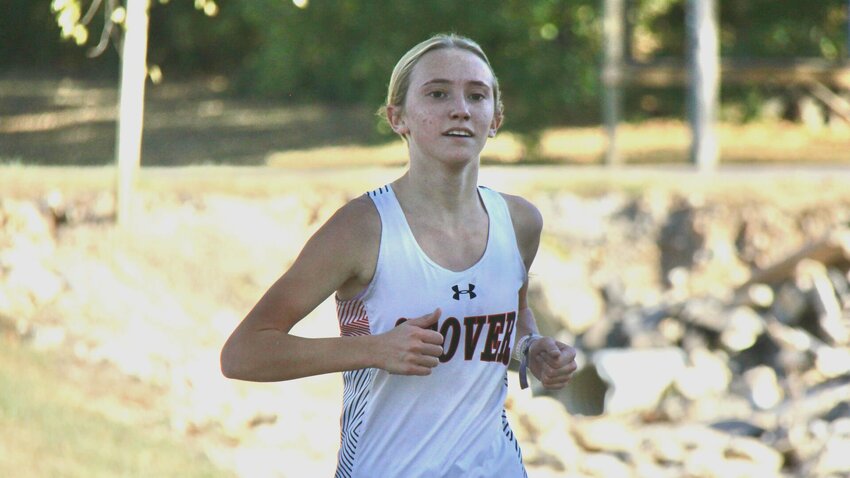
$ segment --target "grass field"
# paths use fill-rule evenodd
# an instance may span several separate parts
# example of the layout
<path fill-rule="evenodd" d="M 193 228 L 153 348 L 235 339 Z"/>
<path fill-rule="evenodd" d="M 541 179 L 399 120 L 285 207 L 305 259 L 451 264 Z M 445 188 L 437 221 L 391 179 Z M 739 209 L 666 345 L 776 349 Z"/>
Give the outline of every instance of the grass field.
<path fill-rule="evenodd" d="M 197 450 L 186 443 L 169 435 L 167 417 L 159 415 L 149 402 L 157 396 L 144 386 L 107 369 L 99 368 L 83 368 L 57 355 L 35 351 L 9 338 L 0 338 L 0 477 L 69 477 L 92 478 L 175 476 L 186 477 L 224 477 L 229 475 L 217 469 Z"/>
<path fill-rule="evenodd" d="M 612 191 L 641 194 L 651 191 L 663 191 L 721 196 L 730 199 L 765 199 L 781 204 L 803 207 L 812 202 L 837 197 L 844 197 L 850 189 L 850 165 L 768 164 L 754 165 L 726 165 L 720 171 L 700 174 L 689 165 L 637 165 L 620 168 L 596 166 L 516 165 L 489 165 L 482 168 L 479 179 L 482 184 L 510 193 L 525 195 L 550 191 L 567 190 L 578 194 L 591 195 Z M 137 176 L 136 189 L 141 192 L 185 195 L 204 194 L 229 194 L 248 198 L 311 192 L 356 195 L 397 178 L 404 170 L 404 166 L 355 166 L 298 169 L 263 167 L 216 166 L 191 166 L 173 168 L 143 167 Z M 78 167 L 0 165 L 0 189 L 5 197 L 43 198 L 52 192 L 60 192 L 68 198 L 77 195 L 114 194 L 116 169 L 110 166 Z"/>

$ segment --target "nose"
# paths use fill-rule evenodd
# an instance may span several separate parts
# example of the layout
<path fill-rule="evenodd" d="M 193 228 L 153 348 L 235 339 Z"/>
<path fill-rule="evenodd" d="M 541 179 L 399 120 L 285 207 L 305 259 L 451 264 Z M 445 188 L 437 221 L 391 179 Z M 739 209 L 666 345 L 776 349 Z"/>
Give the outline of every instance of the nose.
<path fill-rule="evenodd" d="M 471 116 L 469 110 L 468 105 L 464 97 L 461 95 L 453 102 L 450 114 L 452 119 L 456 119 L 469 120 Z"/>

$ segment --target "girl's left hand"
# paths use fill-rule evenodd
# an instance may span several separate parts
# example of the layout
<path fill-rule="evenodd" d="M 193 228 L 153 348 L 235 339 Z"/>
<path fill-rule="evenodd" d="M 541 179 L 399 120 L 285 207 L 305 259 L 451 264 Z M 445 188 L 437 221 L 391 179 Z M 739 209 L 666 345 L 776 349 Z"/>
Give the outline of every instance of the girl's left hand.
<path fill-rule="evenodd" d="M 562 388 L 568 383 L 577 367 L 575 360 L 576 352 L 574 348 L 549 337 L 542 337 L 533 341 L 528 351 L 528 367 L 532 373 L 542 384 L 547 390 L 558 390 Z"/>

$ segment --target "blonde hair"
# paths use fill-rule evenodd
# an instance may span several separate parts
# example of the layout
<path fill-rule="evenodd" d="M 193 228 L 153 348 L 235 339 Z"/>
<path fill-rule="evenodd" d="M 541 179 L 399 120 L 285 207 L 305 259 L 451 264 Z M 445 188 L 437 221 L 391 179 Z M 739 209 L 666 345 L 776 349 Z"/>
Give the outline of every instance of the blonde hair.
<path fill-rule="evenodd" d="M 394 68 L 390 79 L 386 101 L 379 109 L 377 114 L 389 122 L 387 106 L 402 107 L 410 86 L 410 79 L 413 69 L 420 59 L 427 53 L 435 50 L 453 48 L 469 51 L 484 61 L 490 71 L 493 78 L 494 111 L 497 116 L 503 116 L 503 107 L 498 80 L 488 59 L 480 45 L 471 39 L 460 35 L 440 33 L 416 45 L 403 55 Z"/>

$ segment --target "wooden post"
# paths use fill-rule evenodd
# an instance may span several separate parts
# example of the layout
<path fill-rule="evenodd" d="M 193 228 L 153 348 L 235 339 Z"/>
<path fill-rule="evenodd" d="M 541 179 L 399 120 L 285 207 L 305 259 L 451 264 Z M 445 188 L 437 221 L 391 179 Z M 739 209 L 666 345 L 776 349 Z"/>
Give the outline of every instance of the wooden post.
<path fill-rule="evenodd" d="M 619 150 L 617 135 L 617 130 L 622 112 L 622 79 L 624 49 L 625 0 L 604 0 L 603 8 L 604 12 L 603 26 L 604 38 L 604 61 L 602 75 L 604 88 L 603 93 L 603 115 L 607 138 L 607 145 L 605 157 L 605 163 L 609 166 L 621 165 L 622 160 Z"/>
<path fill-rule="evenodd" d="M 692 131 L 691 160 L 702 171 L 715 170 L 719 160 L 719 147 L 715 124 L 719 100 L 720 61 L 719 56 L 718 23 L 717 0 L 687 0 L 687 21 L 690 81 L 689 86 L 689 114 Z"/>
<path fill-rule="evenodd" d="M 146 60 L 148 29 L 148 16 L 149 0 L 127 0 L 126 27 L 122 48 L 122 64 L 120 84 L 119 115 L 117 130 L 116 161 L 117 167 L 117 179 L 116 184 L 117 206 L 116 211 L 118 224 L 122 226 L 129 224 L 131 214 L 135 181 L 140 164 L 144 109 L 145 80 L 147 75 Z"/>

